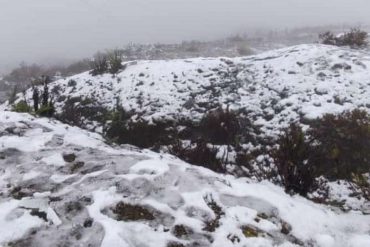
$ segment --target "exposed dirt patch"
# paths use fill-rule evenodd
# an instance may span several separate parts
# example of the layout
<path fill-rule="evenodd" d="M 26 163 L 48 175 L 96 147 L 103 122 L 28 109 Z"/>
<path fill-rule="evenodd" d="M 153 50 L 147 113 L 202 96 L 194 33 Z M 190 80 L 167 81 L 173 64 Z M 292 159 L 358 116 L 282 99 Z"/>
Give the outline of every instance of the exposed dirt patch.
<path fill-rule="evenodd" d="M 141 206 L 137 205 L 133 205 L 122 202 L 119 202 L 112 210 L 115 215 L 116 213 L 117 219 L 117 220 L 124 221 L 141 221 L 139 220 L 151 221 L 155 219 L 155 217 L 153 211 Z"/>

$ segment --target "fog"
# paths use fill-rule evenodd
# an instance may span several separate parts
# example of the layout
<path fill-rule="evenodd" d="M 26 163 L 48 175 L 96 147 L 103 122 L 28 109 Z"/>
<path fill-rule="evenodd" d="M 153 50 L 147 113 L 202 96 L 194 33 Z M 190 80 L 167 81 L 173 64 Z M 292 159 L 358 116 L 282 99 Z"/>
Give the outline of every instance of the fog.
<path fill-rule="evenodd" d="M 235 33 L 253 31 L 260 28 L 282 29 L 303 26 L 313 26 L 329 24 L 344 24 L 365 25 L 370 23 L 370 16 L 368 12 L 370 5 L 369 0 L 216 0 L 0 0 L 0 73 L 22 62 L 51 62 L 66 61 L 88 56 L 100 49 L 121 47 L 130 42 L 148 43 L 163 42 L 177 42 L 183 40 L 207 40 L 221 37 Z"/>

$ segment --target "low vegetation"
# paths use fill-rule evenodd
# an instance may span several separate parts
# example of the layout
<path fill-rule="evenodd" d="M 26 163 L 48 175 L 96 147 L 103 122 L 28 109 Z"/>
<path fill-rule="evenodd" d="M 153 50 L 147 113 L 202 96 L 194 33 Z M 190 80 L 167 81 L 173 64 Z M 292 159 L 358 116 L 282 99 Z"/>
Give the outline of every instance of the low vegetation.
<path fill-rule="evenodd" d="M 12 110 L 16 112 L 22 113 L 26 113 L 30 112 L 32 108 L 31 108 L 25 100 L 22 100 L 17 103 L 13 105 Z"/>
<path fill-rule="evenodd" d="M 282 182 L 287 191 L 292 191 L 304 195 L 311 191 L 315 188 L 315 179 L 321 176 L 331 180 L 343 179 L 358 184 L 363 184 L 358 181 L 367 181 L 362 177 L 370 171 L 370 156 L 368 148 L 370 144 L 370 117 L 366 111 L 355 110 L 350 112 L 345 112 L 338 115 L 328 114 L 319 119 L 315 120 L 310 123 L 310 128 L 305 134 L 300 126 L 296 125 L 290 126 L 278 140 L 278 147 L 273 153 L 273 157 Z M 367 182 L 362 185 L 367 187 Z"/>
<path fill-rule="evenodd" d="M 280 182 L 285 188 L 287 192 L 296 193 L 304 196 L 313 191 L 319 186 L 316 182 L 319 177 L 323 177 L 329 180 L 343 179 L 359 186 L 365 195 L 369 193 L 369 184 L 365 174 L 370 174 L 370 154 L 368 150 L 370 143 L 370 118 L 367 112 L 359 110 L 355 110 L 337 115 L 328 114 L 318 119 L 304 122 L 308 128 L 305 132 L 299 124 L 293 124 L 282 132 L 281 136 L 274 141 L 264 139 L 258 136 L 258 128 L 242 113 L 219 107 L 204 115 L 202 119 L 196 121 L 188 119 L 179 121 L 149 120 L 140 119 L 132 112 L 125 111 L 118 100 L 115 110 L 109 110 L 97 104 L 94 99 L 86 98 L 71 98 L 67 100 L 60 113 L 55 114 L 52 94 L 48 87 L 48 77 L 42 77 L 36 81 L 33 90 L 32 104 L 24 100 L 18 100 L 13 106 L 13 110 L 19 112 L 31 112 L 38 115 L 48 117 L 54 116 L 67 123 L 79 126 L 85 126 L 87 122 L 103 123 L 103 133 L 107 140 L 120 144 L 129 144 L 158 151 L 166 151 L 194 165 L 202 166 L 220 173 L 228 172 L 231 164 L 233 171 L 241 171 L 238 176 L 252 176 L 258 179 L 269 179 L 275 182 Z M 245 147 L 248 143 L 257 148 L 252 150 Z M 267 167 L 273 168 L 268 171 Z"/>
<path fill-rule="evenodd" d="M 354 175 L 358 175 L 370 172 L 370 154 L 369 150 L 370 144 L 370 117 L 366 111 L 355 110 L 350 112 L 345 112 L 338 115 L 328 114 L 321 118 L 311 123 L 311 128 L 307 134 L 313 138 L 317 144 L 316 152 L 318 157 L 319 157 L 317 171 L 318 175 L 322 175 L 332 179 L 344 179 L 351 180 Z"/>
<path fill-rule="evenodd" d="M 123 63 L 123 54 L 122 50 L 114 49 L 116 50 L 109 51 L 105 53 L 100 52 L 94 55 L 93 60 L 92 59 L 90 66 L 91 70 L 90 72 L 92 76 L 100 75 L 106 73 L 116 74 L 117 73 L 123 68 L 122 61 Z"/>
<path fill-rule="evenodd" d="M 305 135 L 300 126 L 293 124 L 285 130 L 283 135 L 279 138 L 277 143 L 279 148 L 275 150 L 272 155 L 274 159 L 281 181 L 287 192 L 295 192 L 305 196 L 312 189 L 315 179 L 314 172 L 315 166 L 313 165 L 315 156 L 312 153 L 310 141 L 306 139 Z"/>
<path fill-rule="evenodd" d="M 320 34 L 319 37 L 321 43 L 323 44 L 339 46 L 348 46 L 352 48 L 363 48 L 368 46 L 368 34 L 367 32 L 357 28 L 356 28 L 351 29 L 351 30 L 340 35 L 336 35 L 333 33 L 329 31 Z"/>
<path fill-rule="evenodd" d="M 33 113 L 43 117 L 54 117 L 55 109 L 52 97 L 49 91 L 48 85 L 50 82 L 50 78 L 43 76 L 35 80 L 34 79 L 32 90 L 33 90 L 32 101 L 32 106 L 25 100 L 21 100 L 13 104 L 12 111 L 21 112 Z M 43 84 L 43 89 L 40 94 L 39 87 L 37 87 Z"/>
<path fill-rule="evenodd" d="M 152 212 L 145 208 L 141 206 L 137 205 L 133 205 L 122 202 L 119 202 L 113 209 L 113 213 L 117 216 L 117 220 L 124 221 L 138 221 L 142 220 L 149 221 L 156 219 Z"/>

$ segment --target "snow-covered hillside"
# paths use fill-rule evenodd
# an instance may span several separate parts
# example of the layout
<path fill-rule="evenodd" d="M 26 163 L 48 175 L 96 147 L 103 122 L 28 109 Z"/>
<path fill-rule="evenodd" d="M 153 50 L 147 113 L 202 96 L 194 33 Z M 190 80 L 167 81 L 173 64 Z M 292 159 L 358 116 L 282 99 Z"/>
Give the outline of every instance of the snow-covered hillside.
<path fill-rule="evenodd" d="M 298 196 L 291 196 L 284 193 L 283 189 L 268 182 L 257 183 L 246 179 L 237 179 L 229 175 L 218 175 L 203 168 L 188 165 L 171 156 L 157 154 L 147 151 L 140 151 L 129 148 L 108 146 L 98 134 L 92 133 L 45 118 L 35 118 L 30 115 L 0 111 L 0 246 L 122 246 L 158 247 L 165 246 L 282 246 L 359 247 L 370 246 L 370 216 L 354 212 L 345 213 L 332 211 L 329 207 L 316 204 Z"/>
<path fill-rule="evenodd" d="M 240 109 L 246 113 L 254 123 L 261 127 L 262 133 L 273 134 L 281 128 L 287 126 L 289 122 L 295 121 L 299 118 L 314 118 L 326 113 L 338 112 L 357 107 L 369 109 L 370 105 L 370 56 L 368 52 L 322 45 L 302 45 L 293 47 L 276 50 L 249 57 L 235 58 L 201 58 L 181 60 L 155 61 L 138 61 L 127 63 L 124 70 L 115 76 L 108 74 L 100 76 L 91 76 L 88 72 L 54 82 L 51 86 L 59 112 L 68 99 L 80 97 L 97 102 L 101 106 L 113 108 L 118 97 L 126 110 L 134 110 L 140 117 L 149 118 L 176 118 L 184 117 L 192 119 L 198 119 L 206 112 L 220 104 L 231 109 Z M 30 89 L 27 95 L 30 100 L 32 93 Z"/>

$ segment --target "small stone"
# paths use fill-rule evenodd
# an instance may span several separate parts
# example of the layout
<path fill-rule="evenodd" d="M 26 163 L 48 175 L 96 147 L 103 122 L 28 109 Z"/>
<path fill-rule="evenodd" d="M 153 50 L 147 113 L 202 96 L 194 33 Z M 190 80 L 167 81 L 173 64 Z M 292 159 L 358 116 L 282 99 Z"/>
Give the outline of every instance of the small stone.
<path fill-rule="evenodd" d="M 282 222 L 282 226 L 281 233 L 286 234 L 284 235 L 288 235 L 291 231 L 292 229 L 291 225 L 286 222 Z"/>
<path fill-rule="evenodd" d="M 63 157 L 64 161 L 70 163 L 75 161 L 76 157 L 77 156 L 73 153 L 68 153 L 70 154 L 63 154 Z"/>
<path fill-rule="evenodd" d="M 84 227 L 87 228 L 91 227 L 93 223 L 93 219 L 89 218 L 85 220 L 83 224 Z"/>

